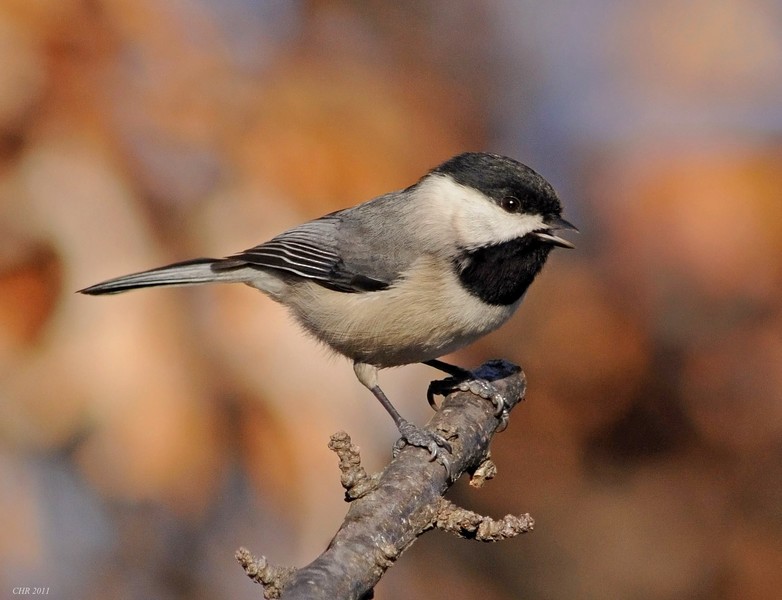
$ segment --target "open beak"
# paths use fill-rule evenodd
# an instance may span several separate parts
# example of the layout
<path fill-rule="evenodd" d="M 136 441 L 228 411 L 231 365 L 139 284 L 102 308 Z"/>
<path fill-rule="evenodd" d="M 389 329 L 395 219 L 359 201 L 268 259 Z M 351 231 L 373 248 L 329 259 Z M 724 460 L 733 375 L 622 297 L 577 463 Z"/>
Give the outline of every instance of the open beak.
<path fill-rule="evenodd" d="M 554 246 L 570 249 L 576 248 L 571 242 L 552 233 L 561 230 L 568 230 L 579 231 L 575 226 L 563 218 L 557 216 L 548 218 L 544 221 L 548 225 L 548 229 L 534 232 L 531 234 L 541 240 Z"/>

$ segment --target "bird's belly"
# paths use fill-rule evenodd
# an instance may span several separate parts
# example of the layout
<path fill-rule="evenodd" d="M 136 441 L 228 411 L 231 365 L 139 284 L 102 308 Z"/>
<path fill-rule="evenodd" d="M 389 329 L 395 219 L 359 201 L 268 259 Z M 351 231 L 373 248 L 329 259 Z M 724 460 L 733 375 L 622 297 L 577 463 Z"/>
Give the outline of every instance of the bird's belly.
<path fill-rule="evenodd" d="M 309 282 L 301 284 L 286 302 L 293 311 L 299 322 L 318 339 L 324 342 L 337 352 L 357 361 L 381 367 L 397 366 L 432 359 L 452 352 L 469 344 L 500 326 L 512 315 L 518 305 L 497 306 L 489 305 L 463 291 L 456 282 L 446 279 L 421 286 L 419 281 L 415 287 L 401 283 L 386 290 L 352 294 L 328 290 Z"/>

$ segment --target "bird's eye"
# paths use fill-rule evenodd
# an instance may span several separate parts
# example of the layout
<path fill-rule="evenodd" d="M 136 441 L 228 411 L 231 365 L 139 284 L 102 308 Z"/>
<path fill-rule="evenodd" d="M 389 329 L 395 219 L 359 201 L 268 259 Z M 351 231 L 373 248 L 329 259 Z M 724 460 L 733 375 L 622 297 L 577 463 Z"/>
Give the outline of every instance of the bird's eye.
<path fill-rule="evenodd" d="M 520 208 L 521 205 L 520 200 L 512 196 L 506 196 L 500 201 L 500 205 L 505 211 L 510 212 L 517 212 Z"/>

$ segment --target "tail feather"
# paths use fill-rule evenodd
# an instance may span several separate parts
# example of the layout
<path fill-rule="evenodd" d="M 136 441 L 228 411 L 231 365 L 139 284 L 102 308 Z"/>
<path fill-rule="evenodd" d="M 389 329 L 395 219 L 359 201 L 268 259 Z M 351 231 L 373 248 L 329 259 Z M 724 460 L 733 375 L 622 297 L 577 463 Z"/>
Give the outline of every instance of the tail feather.
<path fill-rule="evenodd" d="M 242 267 L 247 265 L 238 264 L 232 268 L 224 268 L 216 269 L 223 259 L 200 258 L 128 275 L 117 277 L 80 290 L 80 293 L 95 295 L 115 294 L 140 288 L 160 286 L 180 286 L 201 284 L 221 281 L 226 282 L 246 282 L 247 276 Z"/>

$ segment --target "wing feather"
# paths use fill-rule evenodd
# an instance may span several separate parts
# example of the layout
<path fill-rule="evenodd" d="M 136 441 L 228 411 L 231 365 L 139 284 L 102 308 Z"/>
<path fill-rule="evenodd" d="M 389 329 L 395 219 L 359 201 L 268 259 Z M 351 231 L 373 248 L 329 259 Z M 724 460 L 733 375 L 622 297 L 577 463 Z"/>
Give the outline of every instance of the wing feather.
<path fill-rule="evenodd" d="M 334 213 L 299 226 L 287 231 L 264 243 L 228 257 L 218 268 L 230 268 L 238 263 L 242 263 L 257 267 L 277 270 L 313 281 L 328 288 L 344 292 L 359 292 L 374 291 L 387 288 L 391 282 L 374 274 L 368 266 L 372 260 L 362 261 L 362 268 L 346 265 L 338 250 L 339 230 L 341 219 Z"/>

